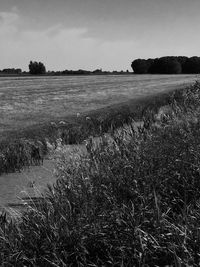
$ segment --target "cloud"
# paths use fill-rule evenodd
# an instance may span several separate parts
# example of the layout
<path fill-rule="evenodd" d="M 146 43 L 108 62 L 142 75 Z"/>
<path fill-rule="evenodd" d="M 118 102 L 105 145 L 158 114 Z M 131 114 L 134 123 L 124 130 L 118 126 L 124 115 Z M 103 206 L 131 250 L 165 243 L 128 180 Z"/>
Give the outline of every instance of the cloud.
<path fill-rule="evenodd" d="M 61 24 L 55 25 L 44 30 L 24 30 L 20 28 L 23 24 L 23 20 L 17 12 L 0 12 L 0 36 L 1 40 L 0 45 L 0 51 L 5 51 L 2 54 L 0 64 L 0 68 L 13 67 L 21 67 L 22 69 L 26 69 L 30 60 L 38 60 L 43 61 L 49 70 L 77 69 L 81 68 L 90 69 L 100 68 L 107 69 L 118 69 L 127 68 L 125 61 L 127 62 L 130 55 L 131 47 L 133 47 L 134 43 L 129 41 L 125 42 L 113 42 L 103 41 L 97 38 L 87 37 L 88 28 L 64 28 Z"/>
<path fill-rule="evenodd" d="M 8 26 L 12 25 L 18 21 L 19 21 L 19 15 L 15 12 L 0 12 L 0 26 L 1 28 L 5 26 Z"/>
<path fill-rule="evenodd" d="M 27 59 L 32 55 L 32 59 L 43 60 L 50 69 L 77 69 L 81 68 L 90 69 L 100 68 L 107 69 L 121 69 L 128 68 L 129 61 L 131 57 L 131 53 L 132 49 L 135 45 L 135 43 L 131 41 L 120 41 L 116 42 L 108 41 L 103 41 L 96 38 L 84 37 L 88 29 L 82 28 L 67 29 L 60 27 L 56 27 L 40 32 L 24 32 L 21 37 L 21 46 L 27 45 L 24 51 L 24 55 Z"/>
<path fill-rule="evenodd" d="M 15 38 L 18 32 L 18 28 L 20 23 L 20 18 L 18 14 L 13 12 L 0 12 L 0 37 L 2 45 L 4 44 L 7 45 L 11 40 L 12 42 L 14 36 Z"/>

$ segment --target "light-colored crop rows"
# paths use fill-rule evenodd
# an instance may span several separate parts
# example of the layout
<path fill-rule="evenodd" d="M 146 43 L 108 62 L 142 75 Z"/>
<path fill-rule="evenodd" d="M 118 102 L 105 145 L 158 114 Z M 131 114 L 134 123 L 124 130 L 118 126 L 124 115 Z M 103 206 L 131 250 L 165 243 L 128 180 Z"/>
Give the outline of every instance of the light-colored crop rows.
<path fill-rule="evenodd" d="M 16 129 L 43 122 L 54 120 L 83 112 L 100 108 L 132 99 L 162 91 L 173 89 L 183 84 L 191 83 L 197 79 L 197 75 L 125 75 L 121 76 L 71 76 L 49 77 L 45 76 L 41 77 L 0 77 L 0 138 L 4 131 Z"/>

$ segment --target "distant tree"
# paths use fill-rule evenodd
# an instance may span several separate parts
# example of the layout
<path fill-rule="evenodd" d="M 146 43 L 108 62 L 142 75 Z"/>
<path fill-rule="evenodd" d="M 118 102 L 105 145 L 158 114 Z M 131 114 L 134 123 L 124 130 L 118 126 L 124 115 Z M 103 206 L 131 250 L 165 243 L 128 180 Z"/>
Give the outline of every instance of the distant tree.
<path fill-rule="evenodd" d="M 188 59 L 188 57 L 184 56 L 180 56 L 176 57 L 177 60 L 181 65 L 183 69 L 183 66 Z"/>
<path fill-rule="evenodd" d="M 139 74 L 143 74 L 147 73 L 154 74 L 179 74 L 183 73 L 188 74 L 196 74 L 200 73 L 200 57 L 195 56 L 190 58 L 183 56 L 167 56 L 165 57 L 158 58 L 152 59 L 137 59 L 133 61 L 131 66 L 132 66 L 134 73 Z"/>
<path fill-rule="evenodd" d="M 195 57 L 197 56 L 189 58 L 188 58 L 183 65 L 183 73 L 188 74 L 196 74 L 200 73 L 200 57 Z"/>
<path fill-rule="evenodd" d="M 30 61 L 29 68 L 29 73 L 33 75 L 37 75 L 44 74 L 46 73 L 46 69 L 44 64 L 40 62 L 36 62 L 36 61 L 34 62 Z"/>
<path fill-rule="evenodd" d="M 151 65 L 151 62 L 147 60 L 143 59 L 137 59 L 133 61 L 131 65 L 132 68 L 135 74 L 144 74 L 148 73 L 150 65 Z"/>
<path fill-rule="evenodd" d="M 175 57 L 163 57 L 161 58 L 155 59 L 154 62 L 149 69 L 149 72 L 153 74 L 157 73 L 158 74 L 180 74 L 182 72 L 182 68 L 181 65 Z"/>
<path fill-rule="evenodd" d="M 153 74 L 159 73 L 159 58 L 155 58 L 149 68 L 148 73 Z"/>
<path fill-rule="evenodd" d="M 102 74 L 102 69 L 97 69 L 93 71 L 93 74 Z"/>

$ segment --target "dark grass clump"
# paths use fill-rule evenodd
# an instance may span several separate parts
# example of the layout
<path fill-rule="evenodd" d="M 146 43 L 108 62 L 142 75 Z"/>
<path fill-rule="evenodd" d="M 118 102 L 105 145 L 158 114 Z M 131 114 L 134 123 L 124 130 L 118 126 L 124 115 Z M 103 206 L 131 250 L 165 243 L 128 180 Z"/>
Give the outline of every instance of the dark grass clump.
<path fill-rule="evenodd" d="M 53 187 L 49 187 L 44 196 L 44 200 L 30 206 L 17 222 L 12 221 L 8 222 L 3 213 L 1 217 L 0 238 L 0 265 L 6 266 L 131 266 L 199 266 L 200 262 L 200 153 L 200 127 L 198 107 L 199 97 L 195 90 L 191 95 L 179 96 L 181 106 L 177 105 L 177 100 L 172 103 L 170 112 L 160 115 L 158 124 L 158 117 L 152 116 L 153 124 L 147 125 L 152 113 L 143 124 L 149 127 L 135 127 L 134 123 L 125 126 L 121 129 L 111 131 L 109 137 L 103 136 L 98 140 L 90 138 L 87 144 L 87 154 L 83 155 L 74 152 L 70 157 L 61 151 L 59 155 L 57 167 L 57 182 Z"/>
<path fill-rule="evenodd" d="M 25 167 L 33 165 L 39 165 L 43 163 L 44 156 L 47 154 L 47 146 L 44 140 L 31 140 L 19 139 L 21 140 L 7 141 L 0 144 L 0 174 L 4 173 L 15 172 L 19 172 Z"/>

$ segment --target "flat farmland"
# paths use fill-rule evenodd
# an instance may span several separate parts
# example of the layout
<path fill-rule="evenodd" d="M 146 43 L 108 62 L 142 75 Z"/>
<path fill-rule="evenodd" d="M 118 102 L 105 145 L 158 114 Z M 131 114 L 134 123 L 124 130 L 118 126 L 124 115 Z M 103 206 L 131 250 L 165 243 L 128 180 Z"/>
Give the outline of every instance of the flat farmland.
<path fill-rule="evenodd" d="M 188 85 L 198 79 L 198 75 L 125 75 L 115 76 L 110 75 L 108 76 L 60 76 L 20 77 L 0 77 L 0 137 L 4 135 L 7 131 L 17 130 L 29 126 L 40 123 L 45 123 L 49 121 L 56 120 L 77 114 L 101 108 L 115 104 L 142 97 L 159 92 L 167 91 Z"/>

